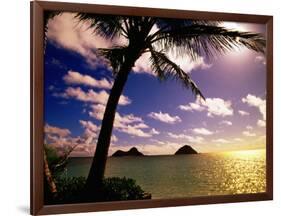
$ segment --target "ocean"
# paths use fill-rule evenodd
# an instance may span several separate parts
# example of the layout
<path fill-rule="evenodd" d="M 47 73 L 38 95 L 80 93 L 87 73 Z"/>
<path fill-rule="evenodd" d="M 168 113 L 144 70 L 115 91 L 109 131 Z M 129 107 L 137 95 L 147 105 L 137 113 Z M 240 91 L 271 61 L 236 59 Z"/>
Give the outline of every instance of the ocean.
<path fill-rule="evenodd" d="M 178 155 L 156 156 L 132 157 L 109 157 L 107 161 L 106 173 L 105 176 L 110 177 L 116 176 L 121 177 L 126 177 L 135 179 L 137 184 L 141 186 L 144 191 L 152 194 L 152 199 L 171 198 L 178 198 L 212 195 L 251 193 L 265 192 L 266 188 L 266 157 L 265 150 L 250 150 L 248 151 L 242 151 L 219 153 L 205 153 L 193 155 Z M 68 177 L 77 176 L 87 176 L 91 164 L 92 158 L 70 158 L 66 171 L 63 175 Z"/>

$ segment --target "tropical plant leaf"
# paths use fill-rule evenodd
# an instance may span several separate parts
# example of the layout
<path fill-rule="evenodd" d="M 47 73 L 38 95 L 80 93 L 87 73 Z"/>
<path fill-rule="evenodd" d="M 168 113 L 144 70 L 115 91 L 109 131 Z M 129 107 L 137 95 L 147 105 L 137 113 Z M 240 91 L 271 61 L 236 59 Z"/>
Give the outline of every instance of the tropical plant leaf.
<path fill-rule="evenodd" d="M 128 52 L 128 51 L 127 47 L 117 46 L 118 47 L 114 47 L 109 49 L 102 48 L 104 49 L 98 49 L 98 53 L 105 57 L 105 58 L 109 60 L 113 70 L 113 74 L 115 75 L 119 72 L 121 67 L 125 62 L 126 58 L 125 57 Z"/>
<path fill-rule="evenodd" d="M 122 16 L 112 15 L 106 15 L 83 13 L 78 13 L 75 17 L 79 19 L 80 21 L 89 22 L 89 28 L 93 28 L 93 33 L 97 34 L 107 39 L 114 39 L 114 38 L 119 36 L 122 34 L 127 37 L 127 32 L 122 25 L 124 20 Z"/>
<path fill-rule="evenodd" d="M 190 56 L 194 59 L 200 56 L 205 56 L 208 58 L 222 54 L 235 48 L 243 46 L 255 51 L 264 53 L 265 45 L 266 43 L 263 37 L 259 34 L 229 30 L 223 27 L 218 26 L 200 25 L 196 24 L 192 24 L 192 25 L 175 28 L 168 30 L 164 30 L 157 33 L 151 41 L 153 43 L 165 50 L 165 51 L 173 49 L 180 55 L 186 54 Z"/>
<path fill-rule="evenodd" d="M 176 79 L 181 82 L 184 86 L 185 87 L 189 89 L 190 88 L 192 92 L 195 96 L 199 96 L 205 100 L 205 98 L 198 87 L 195 83 L 186 72 L 183 71 L 177 64 L 170 60 L 164 52 L 160 51 L 155 51 L 153 47 L 150 47 L 150 51 L 151 55 L 150 59 L 152 70 L 157 74 L 158 78 L 162 80 L 171 77 Z"/>

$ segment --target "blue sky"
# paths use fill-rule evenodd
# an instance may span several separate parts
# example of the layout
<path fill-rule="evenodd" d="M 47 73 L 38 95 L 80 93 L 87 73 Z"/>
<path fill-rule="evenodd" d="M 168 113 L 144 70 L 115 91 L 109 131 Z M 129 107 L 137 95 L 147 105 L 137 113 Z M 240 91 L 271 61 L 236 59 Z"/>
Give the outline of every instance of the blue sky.
<path fill-rule="evenodd" d="M 188 144 L 200 152 L 210 152 L 265 148 L 265 125 L 266 63 L 263 55 L 243 48 L 207 62 L 203 56 L 194 62 L 187 55 L 183 58 L 176 57 L 170 54 L 170 58 L 177 62 L 192 78 L 198 85 L 207 101 L 200 100 L 175 80 L 160 81 L 152 74 L 148 60 L 149 56 L 143 55 L 136 63 L 130 76 L 120 99 L 116 116 L 109 155 L 117 149 L 128 150 L 133 145 L 146 154 L 172 154 L 183 145 Z M 65 13 L 48 22 L 48 37 L 45 56 L 45 142 L 61 150 L 77 144 L 72 156 L 92 156 L 94 151 L 105 104 L 114 79 L 111 73 L 111 69 L 106 60 L 96 54 L 96 49 L 102 47 L 109 47 L 118 43 L 125 43 L 123 38 L 112 41 L 107 41 L 86 30 L 87 24 L 78 24 L 71 13 Z M 245 23 L 222 23 L 226 28 L 265 33 L 265 26 Z"/>

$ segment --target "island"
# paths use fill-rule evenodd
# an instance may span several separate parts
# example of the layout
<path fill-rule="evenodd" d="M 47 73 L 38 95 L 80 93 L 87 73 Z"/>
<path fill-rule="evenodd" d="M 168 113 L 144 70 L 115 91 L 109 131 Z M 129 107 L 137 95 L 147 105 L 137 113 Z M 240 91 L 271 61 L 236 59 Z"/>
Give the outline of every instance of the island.
<path fill-rule="evenodd" d="M 197 154 L 197 150 L 196 152 L 192 147 L 188 145 L 184 145 L 184 146 L 178 149 L 175 153 L 175 155 L 190 154 Z"/>
<path fill-rule="evenodd" d="M 135 147 L 132 147 L 130 150 L 126 151 L 118 150 L 114 153 L 113 152 L 112 157 L 116 157 L 131 156 L 144 156 L 144 154 L 138 151 L 139 150 Z"/>

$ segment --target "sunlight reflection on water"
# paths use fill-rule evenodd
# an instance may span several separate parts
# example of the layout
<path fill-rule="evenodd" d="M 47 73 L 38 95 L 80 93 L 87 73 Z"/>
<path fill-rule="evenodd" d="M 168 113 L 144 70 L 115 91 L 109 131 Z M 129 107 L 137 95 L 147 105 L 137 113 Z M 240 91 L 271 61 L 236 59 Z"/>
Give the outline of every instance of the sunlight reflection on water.
<path fill-rule="evenodd" d="M 107 163 L 106 176 L 117 176 L 121 177 L 125 176 L 135 179 L 137 183 L 146 191 L 152 194 L 152 198 L 170 198 L 228 194 L 252 193 L 265 192 L 266 188 L 265 150 L 252 150 L 246 151 L 219 153 L 214 153 L 191 155 L 135 157 L 109 158 Z M 72 158 L 68 166 L 68 176 L 87 176 L 89 168 L 91 162 L 91 158 Z"/>

